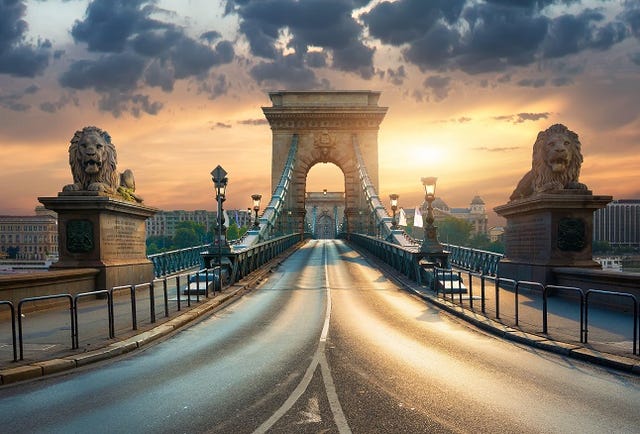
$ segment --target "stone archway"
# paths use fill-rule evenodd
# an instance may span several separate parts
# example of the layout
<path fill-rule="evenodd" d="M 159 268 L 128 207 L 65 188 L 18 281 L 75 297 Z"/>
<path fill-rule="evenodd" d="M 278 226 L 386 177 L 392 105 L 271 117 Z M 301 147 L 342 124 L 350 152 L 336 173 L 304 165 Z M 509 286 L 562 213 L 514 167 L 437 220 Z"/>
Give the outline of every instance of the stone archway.
<path fill-rule="evenodd" d="M 280 91 L 268 93 L 273 105 L 262 109 L 272 129 L 272 192 L 280 180 L 294 135 L 298 134 L 298 151 L 293 178 L 286 201 L 285 209 L 292 212 L 298 229 L 302 230 L 304 225 L 306 180 L 307 174 L 314 165 L 320 163 L 333 163 L 341 169 L 345 177 L 345 216 L 350 224 L 357 222 L 363 225 L 368 221 L 369 215 L 360 211 L 366 209 L 366 203 L 358 177 L 353 141 L 356 136 L 370 178 L 377 192 L 378 189 L 378 134 L 379 126 L 387 111 L 386 107 L 377 106 L 380 92 L 366 91 Z"/>

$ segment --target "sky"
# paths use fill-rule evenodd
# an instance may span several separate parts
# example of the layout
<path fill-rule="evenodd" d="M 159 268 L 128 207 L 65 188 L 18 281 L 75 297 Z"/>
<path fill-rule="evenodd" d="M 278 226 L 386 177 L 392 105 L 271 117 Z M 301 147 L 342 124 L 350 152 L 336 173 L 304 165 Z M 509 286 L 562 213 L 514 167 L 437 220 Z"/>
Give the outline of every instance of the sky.
<path fill-rule="evenodd" d="M 424 200 L 420 177 L 438 176 L 437 194 L 451 207 L 467 207 L 475 194 L 483 197 L 492 225 L 502 223 L 491 209 L 505 203 L 521 177 L 530 169 L 532 147 L 538 132 L 560 122 L 579 134 L 584 158 L 580 180 L 595 193 L 621 199 L 640 198 L 640 156 L 640 2 L 634 0 L 173 0 L 0 0 L 0 186 L 0 215 L 31 215 L 41 196 L 54 196 L 73 180 L 68 163 L 68 144 L 75 131 L 91 124 L 108 131 L 118 152 L 118 170 L 132 169 L 144 204 L 162 209 L 215 209 L 210 171 L 219 164 L 229 173 L 226 208 L 250 207 L 252 193 L 271 196 L 271 132 L 260 107 L 270 106 L 269 90 L 380 90 L 379 104 L 389 108 L 379 130 L 379 195 L 384 201 L 392 192 L 400 195 L 399 205 L 410 209 Z M 309 170 L 306 191 L 344 191 L 344 176 L 335 165 L 322 163 Z"/>

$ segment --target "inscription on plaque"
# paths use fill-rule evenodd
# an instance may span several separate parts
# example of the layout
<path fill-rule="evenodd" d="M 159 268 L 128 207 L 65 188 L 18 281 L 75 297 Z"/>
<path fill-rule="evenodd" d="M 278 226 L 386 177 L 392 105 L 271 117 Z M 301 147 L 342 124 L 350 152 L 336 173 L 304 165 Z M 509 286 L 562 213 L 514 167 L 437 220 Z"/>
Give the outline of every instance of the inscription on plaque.
<path fill-rule="evenodd" d="M 563 218 L 559 220 L 558 227 L 557 245 L 560 250 L 565 251 L 581 251 L 586 245 L 586 233 L 584 220 L 577 218 Z"/>
<path fill-rule="evenodd" d="M 66 244 L 67 250 L 71 253 L 87 253 L 93 250 L 94 244 L 93 225 L 91 221 L 84 219 L 78 219 L 74 220 L 69 220 L 66 225 Z"/>
<path fill-rule="evenodd" d="M 144 221 L 142 221 L 120 216 L 116 216 L 103 223 L 102 250 L 104 256 L 121 259 L 137 259 L 146 257 L 145 230 Z"/>

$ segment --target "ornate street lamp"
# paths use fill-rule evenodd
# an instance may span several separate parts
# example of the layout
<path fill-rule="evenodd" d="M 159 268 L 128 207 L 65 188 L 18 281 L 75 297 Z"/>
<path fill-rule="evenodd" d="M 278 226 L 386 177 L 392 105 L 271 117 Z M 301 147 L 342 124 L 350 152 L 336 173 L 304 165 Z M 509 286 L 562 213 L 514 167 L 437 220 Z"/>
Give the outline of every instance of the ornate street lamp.
<path fill-rule="evenodd" d="M 258 212 L 260 208 L 260 204 L 262 195 L 260 194 L 254 194 L 250 197 L 252 197 L 253 203 L 253 209 L 255 213 L 255 218 L 253 226 L 253 229 L 259 229 L 259 227 Z"/>
<path fill-rule="evenodd" d="M 392 229 L 397 229 L 396 212 L 398 207 L 398 203 L 399 195 L 395 194 L 391 194 L 389 197 L 391 202 L 391 207 L 393 214 L 392 225 Z"/>
<path fill-rule="evenodd" d="M 216 193 L 217 209 L 217 217 L 218 235 L 217 239 L 218 249 L 218 266 L 222 268 L 222 250 L 229 251 L 230 249 L 226 239 L 226 229 L 224 225 L 225 222 L 223 210 L 223 203 L 226 198 L 226 189 L 228 181 L 227 173 L 219 164 L 211 173 Z M 219 284 L 222 285 L 222 278 L 221 269 L 219 269 Z"/>
<path fill-rule="evenodd" d="M 432 203 L 435 199 L 435 193 L 437 177 L 425 177 L 421 178 L 425 191 L 425 200 L 428 205 L 426 214 L 424 218 L 424 237 L 420 252 L 431 254 L 436 253 L 442 253 L 443 251 L 442 245 L 437 241 L 437 227 L 433 225 L 434 221 L 434 217 Z"/>

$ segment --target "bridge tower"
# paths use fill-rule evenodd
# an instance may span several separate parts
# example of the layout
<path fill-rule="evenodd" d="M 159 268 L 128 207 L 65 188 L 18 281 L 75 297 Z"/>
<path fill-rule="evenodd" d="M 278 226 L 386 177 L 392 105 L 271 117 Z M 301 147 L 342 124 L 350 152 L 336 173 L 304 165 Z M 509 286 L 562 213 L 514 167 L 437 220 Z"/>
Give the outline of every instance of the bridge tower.
<path fill-rule="evenodd" d="M 380 92 L 370 91 L 278 91 L 269 93 L 272 106 L 262 108 L 272 130 L 272 192 L 280 180 L 294 136 L 298 136 L 298 148 L 294 173 L 285 207 L 291 214 L 297 230 L 304 231 L 306 179 L 309 171 L 314 165 L 321 163 L 333 163 L 341 169 L 345 178 L 345 216 L 350 229 L 367 227 L 371 217 L 359 179 L 353 143 L 355 138 L 358 143 L 370 180 L 378 192 L 378 134 L 379 126 L 387 111 L 387 107 L 378 106 Z"/>

